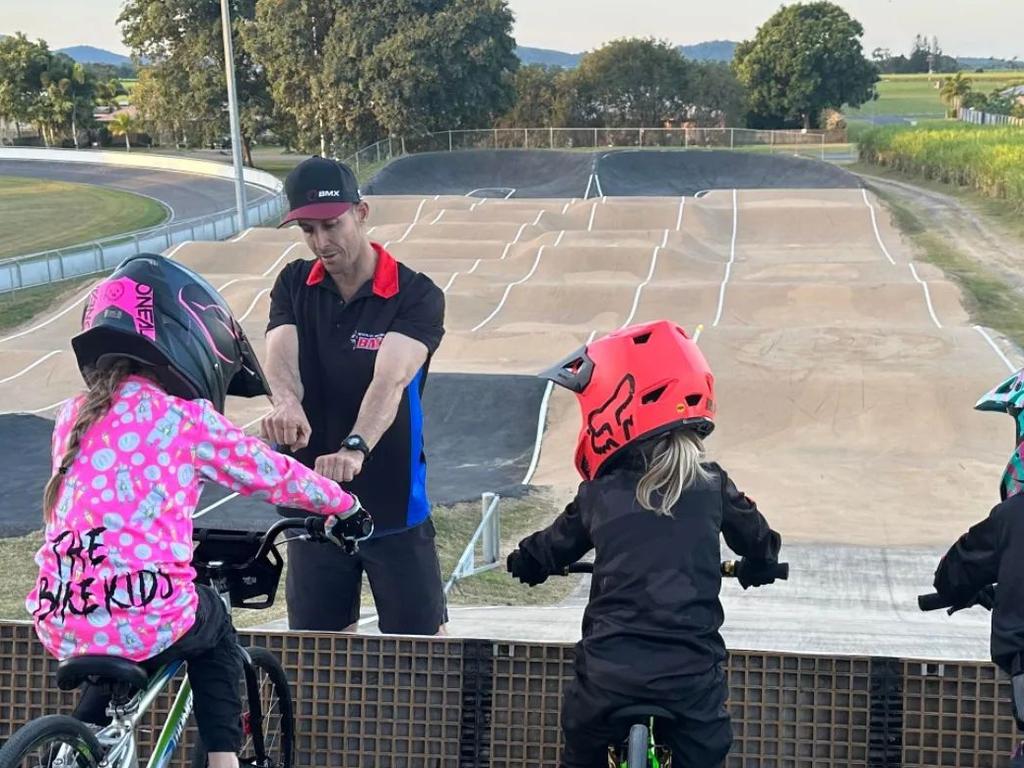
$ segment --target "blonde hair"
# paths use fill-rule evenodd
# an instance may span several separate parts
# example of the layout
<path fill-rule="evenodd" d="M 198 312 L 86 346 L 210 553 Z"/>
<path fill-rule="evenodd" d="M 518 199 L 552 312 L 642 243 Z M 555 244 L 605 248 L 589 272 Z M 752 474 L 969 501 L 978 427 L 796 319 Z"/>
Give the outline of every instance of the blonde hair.
<path fill-rule="evenodd" d="M 701 464 L 704 454 L 703 443 L 697 434 L 687 428 L 679 428 L 660 438 L 649 455 L 646 471 L 639 482 L 636 491 L 637 502 L 644 508 L 661 515 L 672 515 L 671 511 L 684 491 L 699 481 L 706 481 L 710 474 Z M 660 496 L 659 503 L 655 504 L 655 496 Z"/>
<path fill-rule="evenodd" d="M 126 377 L 136 371 L 139 366 L 127 358 L 119 360 L 112 365 L 101 370 L 91 370 L 86 373 L 86 381 L 88 388 L 69 435 L 66 449 L 55 472 L 46 485 L 43 498 L 43 521 L 48 524 L 52 521 L 54 508 L 60 496 L 65 474 L 71 467 L 78 455 L 82 438 L 88 429 L 106 414 L 121 383 Z"/>

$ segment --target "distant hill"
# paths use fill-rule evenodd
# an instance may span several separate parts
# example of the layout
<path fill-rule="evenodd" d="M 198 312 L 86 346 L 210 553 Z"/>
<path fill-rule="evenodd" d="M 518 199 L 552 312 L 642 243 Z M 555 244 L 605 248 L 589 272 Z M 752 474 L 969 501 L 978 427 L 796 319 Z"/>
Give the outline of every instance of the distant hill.
<path fill-rule="evenodd" d="M 131 64 L 131 59 L 127 56 L 92 46 L 80 45 L 59 49 L 59 52 L 66 54 L 77 62 L 82 64 L 91 63 L 114 65 Z"/>
<path fill-rule="evenodd" d="M 966 69 L 1001 70 L 1020 69 L 1024 70 L 1024 62 L 1017 60 L 1010 60 L 988 57 L 989 58 L 973 57 L 957 57 L 960 66 Z"/>
<path fill-rule="evenodd" d="M 530 47 L 518 46 L 515 52 L 523 64 L 540 64 L 546 66 L 557 66 L 567 68 L 574 68 L 578 64 L 582 54 L 578 53 L 568 53 L 556 50 Z"/>
<path fill-rule="evenodd" d="M 738 42 L 723 40 L 715 40 L 696 44 L 679 46 L 685 57 L 700 61 L 732 61 Z"/>
<path fill-rule="evenodd" d="M 565 68 L 573 68 L 577 66 L 583 53 L 570 53 L 557 50 L 522 46 L 516 48 L 517 55 L 523 64 L 539 64 L 547 66 L 559 66 Z M 732 41 L 716 40 L 690 45 L 679 46 L 680 51 L 689 59 L 701 61 L 731 61 L 733 57 L 737 43 Z"/>

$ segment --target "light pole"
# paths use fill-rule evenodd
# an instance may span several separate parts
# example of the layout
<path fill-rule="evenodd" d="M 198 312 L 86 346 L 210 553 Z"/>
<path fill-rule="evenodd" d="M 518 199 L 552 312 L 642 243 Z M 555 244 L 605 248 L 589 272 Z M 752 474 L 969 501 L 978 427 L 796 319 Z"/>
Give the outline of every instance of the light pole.
<path fill-rule="evenodd" d="M 228 0 L 221 0 L 221 10 L 225 60 L 225 70 L 228 98 L 233 163 L 235 175 L 235 191 L 239 230 L 244 230 L 247 226 L 247 220 L 240 130 L 233 55 L 232 32 Z"/>

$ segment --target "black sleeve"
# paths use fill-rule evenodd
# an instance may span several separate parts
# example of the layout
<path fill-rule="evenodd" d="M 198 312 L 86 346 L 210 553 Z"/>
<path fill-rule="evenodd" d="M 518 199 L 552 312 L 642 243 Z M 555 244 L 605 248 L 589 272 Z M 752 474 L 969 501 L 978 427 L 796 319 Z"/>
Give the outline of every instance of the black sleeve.
<path fill-rule="evenodd" d="M 723 511 L 722 533 L 729 548 L 737 554 L 754 562 L 763 563 L 776 563 L 781 545 L 781 536 L 770 528 L 769 524 L 757 508 L 756 503 L 737 488 L 723 469 L 714 464 L 713 469 L 720 475 Z"/>
<path fill-rule="evenodd" d="M 437 349 L 444 334 L 445 295 L 426 275 L 419 274 L 409 289 L 409 295 L 403 302 L 394 321 L 388 330 L 414 339 L 424 344 L 431 356 Z"/>
<path fill-rule="evenodd" d="M 542 565 L 549 574 L 555 573 L 566 566 L 575 562 L 594 547 L 581 516 L 582 486 L 581 490 L 549 527 L 524 538 L 519 544 L 519 548 L 530 555 Z"/>
<path fill-rule="evenodd" d="M 982 587 L 998 582 L 1002 533 L 1001 517 L 1000 512 L 1003 505 L 997 505 L 991 512 L 988 518 L 974 525 L 954 543 L 940 561 L 935 573 L 934 587 L 937 592 L 958 602 L 966 601 L 975 595 Z"/>
<path fill-rule="evenodd" d="M 286 265 L 277 276 L 270 294 L 270 304 L 269 317 L 266 332 L 283 325 L 297 325 L 294 304 L 294 283 L 298 276 L 301 276 L 301 260 Z"/>

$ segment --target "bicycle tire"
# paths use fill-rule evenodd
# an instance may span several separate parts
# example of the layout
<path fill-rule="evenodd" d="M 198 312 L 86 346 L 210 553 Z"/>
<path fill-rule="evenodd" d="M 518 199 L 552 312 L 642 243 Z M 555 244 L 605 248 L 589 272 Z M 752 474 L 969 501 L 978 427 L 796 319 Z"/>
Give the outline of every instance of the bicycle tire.
<path fill-rule="evenodd" d="M 261 648 L 246 648 L 260 693 L 263 736 L 267 735 L 266 723 L 278 723 L 277 733 L 265 739 L 268 755 L 266 761 L 260 760 L 255 750 L 254 722 L 251 716 L 252 708 L 245 678 L 241 681 L 243 701 L 243 744 L 239 756 L 240 766 L 252 766 L 256 768 L 293 768 L 294 726 L 293 706 L 289 684 L 285 672 L 278 659 L 273 653 Z M 201 739 L 197 737 L 192 760 L 192 768 L 208 768 L 207 751 Z M 271 684 L 269 698 L 263 692 L 266 681 Z"/>
<path fill-rule="evenodd" d="M 631 726 L 628 737 L 627 748 L 627 759 L 626 764 L 627 768 L 648 768 L 648 760 L 649 732 L 647 726 L 643 724 L 637 723 Z"/>
<path fill-rule="evenodd" d="M 72 766 L 66 768 L 94 768 L 100 764 L 103 750 L 91 729 L 82 722 L 72 717 L 64 715 L 48 715 L 29 722 L 14 732 L 0 750 L 0 765 L 4 768 L 19 768 L 25 759 L 32 755 L 48 741 L 65 744 L 73 748 L 77 758 Z M 34 763 L 39 766 L 49 764 L 49 760 Z"/>

